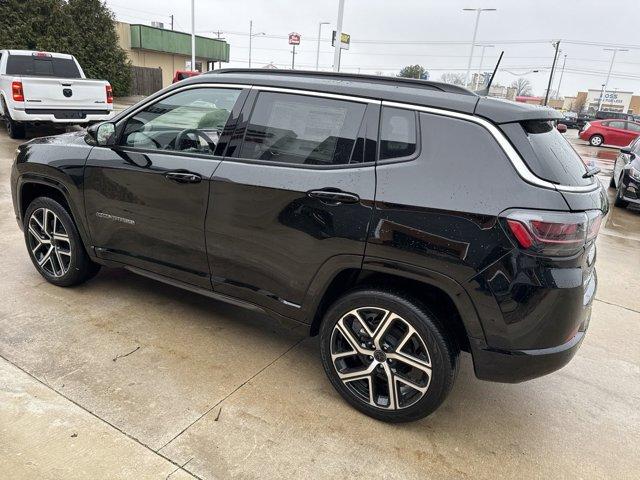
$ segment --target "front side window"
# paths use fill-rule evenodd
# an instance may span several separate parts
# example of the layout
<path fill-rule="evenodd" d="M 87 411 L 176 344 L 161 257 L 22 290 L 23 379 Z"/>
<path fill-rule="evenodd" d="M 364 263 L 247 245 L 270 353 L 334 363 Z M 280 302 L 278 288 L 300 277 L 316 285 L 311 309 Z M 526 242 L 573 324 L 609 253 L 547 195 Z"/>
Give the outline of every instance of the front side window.
<path fill-rule="evenodd" d="M 380 160 L 403 158 L 410 157 L 416 152 L 417 142 L 416 114 L 414 111 L 401 109 L 397 108 L 383 107 L 381 116 L 380 133 Z"/>
<path fill-rule="evenodd" d="M 300 165 L 319 165 L 323 166 L 342 165 L 350 163 L 366 107 L 366 104 L 311 96 L 263 92 L 258 95 L 246 132 L 239 157 Z"/>
<path fill-rule="evenodd" d="M 140 111 L 128 119 L 119 144 L 129 147 L 156 150 L 163 150 L 202 154 L 214 154 L 219 138 L 237 99 L 240 94 L 240 90 L 221 88 L 193 88 L 164 98 Z"/>
<path fill-rule="evenodd" d="M 636 132 L 640 132 L 640 124 L 635 123 L 631 122 L 628 122 L 627 127 L 628 130 Z"/>

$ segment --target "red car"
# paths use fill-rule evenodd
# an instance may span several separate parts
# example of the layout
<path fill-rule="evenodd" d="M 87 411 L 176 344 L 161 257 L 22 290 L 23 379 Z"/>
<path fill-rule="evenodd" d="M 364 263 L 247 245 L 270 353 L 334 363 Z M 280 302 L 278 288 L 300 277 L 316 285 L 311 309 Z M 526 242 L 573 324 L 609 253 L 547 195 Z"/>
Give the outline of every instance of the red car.
<path fill-rule="evenodd" d="M 182 80 L 199 75 L 200 75 L 201 72 L 197 71 L 177 70 L 175 73 L 173 80 L 173 83 L 175 83 Z"/>
<path fill-rule="evenodd" d="M 601 146 L 605 144 L 615 146 L 624 146 L 628 145 L 636 138 L 640 135 L 640 122 L 615 119 L 608 120 L 599 120 L 587 122 L 579 134 L 579 138 L 587 141 L 593 146 Z"/>

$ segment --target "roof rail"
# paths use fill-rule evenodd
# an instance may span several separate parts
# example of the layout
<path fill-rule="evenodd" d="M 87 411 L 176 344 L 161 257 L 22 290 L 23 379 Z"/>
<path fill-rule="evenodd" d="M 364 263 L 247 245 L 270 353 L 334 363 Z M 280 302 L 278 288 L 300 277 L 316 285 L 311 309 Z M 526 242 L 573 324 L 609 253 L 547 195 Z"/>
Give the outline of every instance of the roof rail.
<path fill-rule="evenodd" d="M 326 78 L 329 79 L 359 81 L 369 83 L 373 83 L 395 85 L 401 84 L 405 86 L 466 95 L 476 95 L 475 93 L 463 87 L 445 83 L 418 79 L 399 77 L 388 77 L 375 75 L 303 70 L 275 69 L 225 68 L 206 72 L 206 74 L 242 74 L 275 75 Z"/>

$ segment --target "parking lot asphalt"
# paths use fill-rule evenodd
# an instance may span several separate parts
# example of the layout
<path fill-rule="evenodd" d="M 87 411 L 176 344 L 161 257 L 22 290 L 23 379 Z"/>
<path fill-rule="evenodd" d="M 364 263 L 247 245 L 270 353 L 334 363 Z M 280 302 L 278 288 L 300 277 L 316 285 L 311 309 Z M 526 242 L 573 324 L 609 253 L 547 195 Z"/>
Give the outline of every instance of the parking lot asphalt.
<path fill-rule="evenodd" d="M 2 129 L 0 143 L 0 476 L 13 479 L 190 478 L 376 478 L 399 479 L 450 478 L 638 478 L 640 467 L 640 346 L 637 332 L 640 325 L 640 210 L 611 208 L 598 240 L 599 285 L 588 335 L 574 360 L 561 371 L 526 383 L 511 385 L 483 382 L 474 377 L 470 356 L 463 355 L 456 385 L 443 406 L 430 417 L 411 424 L 388 425 L 359 414 L 342 401 L 325 376 L 320 363 L 318 343 L 301 328 L 275 324 L 265 317 L 115 269 L 103 269 L 96 278 L 80 287 L 65 289 L 45 283 L 31 264 L 11 206 L 9 174 L 17 141 L 9 139 Z M 602 166 L 601 182 L 608 184 L 616 149 L 587 147 L 571 129 L 567 135 L 584 158 Z"/>

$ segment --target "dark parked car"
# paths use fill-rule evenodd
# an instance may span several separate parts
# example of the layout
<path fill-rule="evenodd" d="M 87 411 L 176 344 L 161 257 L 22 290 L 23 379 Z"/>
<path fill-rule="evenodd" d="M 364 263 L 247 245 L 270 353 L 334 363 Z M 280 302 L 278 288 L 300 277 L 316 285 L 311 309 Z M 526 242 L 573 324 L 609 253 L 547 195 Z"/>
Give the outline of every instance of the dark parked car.
<path fill-rule="evenodd" d="M 630 203 L 640 205 L 640 137 L 637 137 L 631 144 L 626 147 L 622 148 L 615 162 L 610 183 L 610 187 L 616 189 L 615 206 L 623 208 L 627 207 Z"/>
<path fill-rule="evenodd" d="M 586 116 L 568 116 L 566 115 L 558 122 L 566 125 L 570 129 L 576 129 L 581 130 L 587 122 L 593 118 Z"/>
<path fill-rule="evenodd" d="M 635 117 L 631 114 L 620 112 L 608 111 L 604 110 L 600 110 L 595 113 L 595 119 L 600 120 L 613 119 L 626 120 L 633 121 Z"/>
<path fill-rule="evenodd" d="M 596 284 L 594 240 L 608 206 L 604 189 L 553 125 L 558 118 L 556 111 L 480 97 L 461 87 L 426 81 L 297 71 L 225 70 L 201 75 L 172 86 L 89 131 L 33 140 L 19 147 L 11 178 L 14 206 L 33 264 L 46 280 L 60 286 L 73 286 L 94 276 L 101 265 L 123 267 L 156 280 L 306 325 L 310 335 L 320 335 L 320 358 L 331 383 L 350 404 L 366 414 L 385 421 L 410 421 L 431 413 L 443 402 L 455 380 L 460 350 L 470 352 L 477 378 L 501 382 L 520 382 L 558 370 L 574 356 L 587 330 Z"/>

